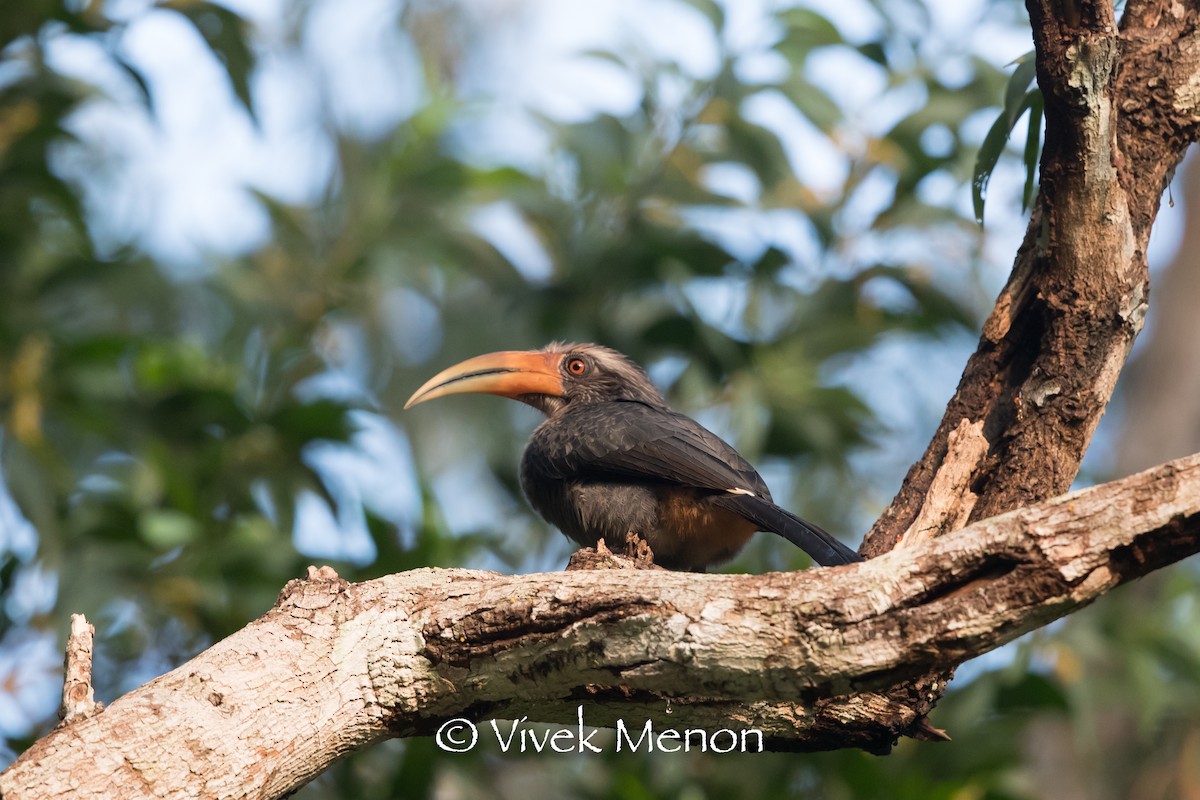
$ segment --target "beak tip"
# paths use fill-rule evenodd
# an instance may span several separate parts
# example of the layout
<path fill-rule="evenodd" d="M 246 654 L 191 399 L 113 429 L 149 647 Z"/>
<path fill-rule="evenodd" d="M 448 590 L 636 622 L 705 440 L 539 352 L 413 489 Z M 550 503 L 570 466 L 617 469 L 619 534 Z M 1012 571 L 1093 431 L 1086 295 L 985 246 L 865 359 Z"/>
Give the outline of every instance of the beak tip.
<path fill-rule="evenodd" d="M 561 359 L 560 354 L 547 354 L 540 351 L 502 351 L 469 359 L 440 372 L 415 391 L 402 407 L 406 410 L 423 402 L 452 394 L 469 393 L 487 393 L 515 399 L 524 394 L 562 394 L 562 379 L 559 375 L 557 361 Z"/>

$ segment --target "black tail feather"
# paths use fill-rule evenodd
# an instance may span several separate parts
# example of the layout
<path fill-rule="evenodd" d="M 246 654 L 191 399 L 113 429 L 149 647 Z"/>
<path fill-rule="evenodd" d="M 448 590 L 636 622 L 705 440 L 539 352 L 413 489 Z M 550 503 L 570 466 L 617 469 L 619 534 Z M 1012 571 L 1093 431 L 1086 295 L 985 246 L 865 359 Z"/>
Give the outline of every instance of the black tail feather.
<path fill-rule="evenodd" d="M 736 513 L 766 530 L 777 534 L 796 545 L 822 566 L 833 566 L 861 562 L 863 558 L 832 535 L 813 523 L 806 521 L 769 501 L 754 495 L 729 493 L 711 497 L 711 501 Z"/>

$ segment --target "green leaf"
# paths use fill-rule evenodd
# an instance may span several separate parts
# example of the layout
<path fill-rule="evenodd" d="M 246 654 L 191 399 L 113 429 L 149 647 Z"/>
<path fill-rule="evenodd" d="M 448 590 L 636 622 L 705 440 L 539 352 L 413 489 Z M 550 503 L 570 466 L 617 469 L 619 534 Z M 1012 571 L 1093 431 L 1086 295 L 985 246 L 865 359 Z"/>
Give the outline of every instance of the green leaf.
<path fill-rule="evenodd" d="M 798 73 L 786 84 L 787 94 L 799 111 L 817 127 L 824 131 L 829 131 L 843 121 L 842 109 L 829 94 L 809 82 Z"/>
<path fill-rule="evenodd" d="M 610 50 L 602 49 L 586 49 L 575 54 L 576 57 L 582 59 L 593 59 L 605 62 L 627 70 L 630 66 L 620 55 Z"/>
<path fill-rule="evenodd" d="M 270 419 L 271 424 L 290 440 L 301 443 L 319 439 L 335 441 L 344 441 L 349 438 L 351 426 L 347 416 L 348 409 L 347 405 L 331 400 L 323 399 L 308 403 L 293 403 L 280 408 Z"/>
<path fill-rule="evenodd" d="M 765 190 L 769 189 L 782 179 L 792 175 L 791 166 L 785 150 L 777 135 L 769 129 L 750 122 L 739 116 L 728 121 L 725 128 L 729 138 L 729 151 L 739 160 L 753 170 Z"/>
<path fill-rule="evenodd" d="M 1036 65 L 1033 59 L 1021 60 L 1006 86 L 1004 106 L 1010 129 L 1014 126 L 1023 112 L 1028 106 L 1028 97 L 1030 88 L 1036 77 Z"/>
<path fill-rule="evenodd" d="M 1026 181 L 1024 187 L 1022 209 L 1027 210 L 1031 206 L 1035 189 L 1035 183 L 1040 153 L 1040 138 L 1044 104 L 1044 98 L 1040 91 L 1035 91 L 1031 99 L 1030 106 L 1030 111 L 1024 155 L 1024 162 L 1026 169 Z"/>
<path fill-rule="evenodd" d="M 1039 711 L 1043 710 L 1066 713 L 1070 708 L 1070 704 L 1061 686 L 1048 678 L 1035 673 L 1025 673 L 1014 683 L 998 686 L 995 703 L 997 708 L 1006 711 Z"/>
<path fill-rule="evenodd" d="M 977 223 L 982 225 L 987 184 L 996 165 L 1006 146 L 1009 135 L 1013 127 L 1023 112 L 1037 102 L 1039 107 L 1037 113 L 1037 123 L 1031 130 L 1040 130 L 1041 102 L 1040 90 L 1034 90 L 1027 93 L 1013 114 L 1006 110 L 1001 112 L 985 137 L 977 156 L 972 183 L 973 209 Z M 1032 177 L 1028 174 L 1031 162 L 1036 168 L 1036 142 L 1032 154 L 1027 140 L 1025 151 L 1025 161 L 1027 169 L 1026 196 L 1030 194 Z"/>
<path fill-rule="evenodd" d="M 1034 174 L 1036 170 L 1043 100 L 1039 87 L 1030 88 L 1036 76 L 1036 63 L 1032 53 L 1027 53 L 1015 62 L 1018 66 L 1006 85 L 1004 108 L 985 137 L 977 156 L 972 183 L 973 210 L 977 223 L 982 225 L 987 184 L 1006 146 L 1009 135 L 1024 112 L 1031 109 L 1028 132 L 1024 152 L 1024 160 L 1027 175 L 1023 197 L 1024 207 L 1027 208 L 1032 197 Z"/>
<path fill-rule="evenodd" d="M 712 0 L 688 0 L 688 4 L 702 13 L 711 23 L 715 31 L 720 31 L 724 28 L 725 20 L 724 10 L 721 4 Z"/>
<path fill-rule="evenodd" d="M 139 516 L 138 523 L 139 534 L 146 543 L 158 550 L 169 550 L 195 541 L 200 533 L 200 526 L 191 516 L 183 512 L 171 509 L 145 511 Z"/>
<path fill-rule="evenodd" d="M 229 9 L 206 0 L 165 0 L 158 7 L 178 12 L 193 24 L 215 56 L 223 65 L 236 95 L 252 120 L 256 120 L 250 88 L 250 77 L 254 67 L 254 57 L 248 42 L 248 26 L 244 18 Z"/>
<path fill-rule="evenodd" d="M 783 37 L 773 48 L 786 58 L 796 68 L 800 68 L 814 49 L 844 43 L 840 33 L 828 19 L 808 9 L 796 8 L 781 13 L 777 18 L 787 26 Z"/>
<path fill-rule="evenodd" d="M 786 252 L 774 246 L 770 246 L 752 266 L 753 271 L 760 277 L 772 277 L 793 262 L 791 258 Z"/>
<path fill-rule="evenodd" d="M 118 55 L 114 55 L 113 59 L 116 64 L 131 80 L 138 91 L 139 96 L 147 111 L 153 114 L 155 108 L 152 94 L 145 76 L 135 67 Z"/>
<path fill-rule="evenodd" d="M 1006 113 L 1001 112 L 986 135 L 978 153 L 972 183 L 972 191 L 973 209 L 976 221 L 982 226 L 984 217 L 984 207 L 987 183 L 1005 147 L 1010 129 Z"/>
<path fill-rule="evenodd" d="M 807 50 L 817 47 L 844 43 L 843 38 L 835 25 L 827 17 L 805 8 L 790 8 L 778 14 L 777 19 L 787 28 L 782 45 Z"/>
<path fill-rule="evenodd" d="M 883 67 L 888 67 L 888 60 L 885 48 L 883 42 L 870 42 L 857 46 L 857 51 L 867 58 Z"/>

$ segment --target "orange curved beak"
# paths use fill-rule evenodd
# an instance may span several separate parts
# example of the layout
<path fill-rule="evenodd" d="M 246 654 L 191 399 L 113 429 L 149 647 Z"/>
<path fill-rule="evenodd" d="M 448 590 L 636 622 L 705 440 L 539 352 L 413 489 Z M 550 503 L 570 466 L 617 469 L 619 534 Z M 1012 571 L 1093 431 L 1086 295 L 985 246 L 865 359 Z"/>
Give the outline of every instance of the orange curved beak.
<path fill-rule="evenodd" d="M 459 363 L 437 374 L 418 389 L 404 405 L 405 409 L 428 400 L 459 393 L 487 393 L 515 399 L 522 395 L 535 394 L 563 396 L 562 376 L 559 370 L 562 354 L 537 351 L 503 351 L 474 357 Z"/>

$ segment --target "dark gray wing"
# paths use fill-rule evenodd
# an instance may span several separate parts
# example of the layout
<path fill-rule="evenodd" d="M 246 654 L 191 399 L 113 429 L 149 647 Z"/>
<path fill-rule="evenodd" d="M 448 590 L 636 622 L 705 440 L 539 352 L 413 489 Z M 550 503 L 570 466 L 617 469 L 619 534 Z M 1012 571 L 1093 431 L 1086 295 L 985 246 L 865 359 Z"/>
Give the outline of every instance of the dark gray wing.
<path fill-rule="evenodd" d="M 527 453 L 541 474 L 558 478 L 607 478 L 622 477 L 678 484 L 713 491 L 743 490 L 770 499 L 769 491 L 755 469 L 731 446 L 687 416 L 668 410 L 628 401 L 616 401 L 588 405 L 565 413 L 540 438 L 535 435 L 533 452 Z"/>

